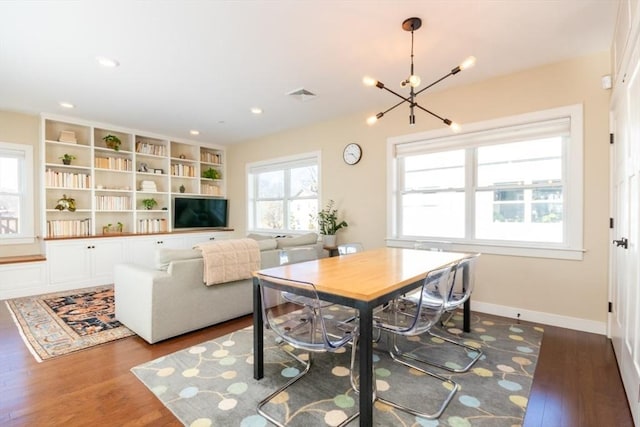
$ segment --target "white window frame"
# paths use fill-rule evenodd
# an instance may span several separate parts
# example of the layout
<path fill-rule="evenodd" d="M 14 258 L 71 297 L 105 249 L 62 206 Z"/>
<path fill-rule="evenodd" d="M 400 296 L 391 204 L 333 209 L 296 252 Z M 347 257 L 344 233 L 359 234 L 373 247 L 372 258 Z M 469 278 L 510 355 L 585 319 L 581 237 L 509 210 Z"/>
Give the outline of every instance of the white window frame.
<path fill-rule="evenodd" d="M 256 199 L 256 188 L 254 172 L 259 171 L 261 172 L 274 171 L 293 168 L 302 164 L 315 162 L 317 166 L 318 176 L 318 206 L 320 206 L 321 200 L 321 151 L 315 151 L 311 152 L 250 163 L 246 164 L 247 200 L 247 215 L 246 222 L 248 231 L 278 235 L 285 234 L 301 234 L 308 233 L 310 230 L 292 230 L 286 229 L 278 230 L 257 228 L 255 215 L 256 213 L 255 205 Z M 289 187 L 285 181 L 285 194 L 284 198 L 286 202 Z M 286 209 L 288 203 L 284 203 L 284 208 Z M 286 216 L 286 210 L 284 215 Z"/>
<path fill-rule="evenodd" d="M 414 247 L 417 243 L 426 244 L 434 248 L 456 251 L 470 251 L 503 255 L 579 260 L 583 258 L 583 177 L 583 104 L 567 106 L 475 123 L 466 124 L 460 134 L 452 134 L 449 129 L 436 130 L 389 138 L 387 142 L 387 219 L 387 245 L 401 247 Z M 412 143 L 429 144 L 430 148 L 454 149 L 483 145 L 477 140 L 482 137 L 482 133 L 498 133 L 501 129 L 514 126 L 523 126 L 526 132 L 526 125 L 563 118 L 570 118 L 570 137 L 565 149 L 563 166 L 565 170 L 563 217 L 564 238 L 562 243 L 537 243 L 517 241 L 479 241 L 472 238 L 473 234 L 466 234 L 464 239 L 435 240 L 431 239 L 420 240 L 405 238 L 398 235 L 400 184 L 398 161 L 396 154 L 399 145 Z M 475 218 L 474 212 L 469 210 L 470 203 L 466 203 L 465 230 L 473 230 Z M 475 182 L 467 182 L 467 202 L 475 195 Z"/>
<path fill-rule="evenodd" d="M 33 179 L 33 148 L 31 145 L 10 143 L 0 141 L 0 154 L 3 152 L 13 152 L 23 159 L 22 162 L 19 193 L 20 199 L 20 232 L 16 234 L 0 234 L 0 245 L 31 244 L 35 242 L 34 221 L 34 203 L 33 190 L 34 186 Z"/>

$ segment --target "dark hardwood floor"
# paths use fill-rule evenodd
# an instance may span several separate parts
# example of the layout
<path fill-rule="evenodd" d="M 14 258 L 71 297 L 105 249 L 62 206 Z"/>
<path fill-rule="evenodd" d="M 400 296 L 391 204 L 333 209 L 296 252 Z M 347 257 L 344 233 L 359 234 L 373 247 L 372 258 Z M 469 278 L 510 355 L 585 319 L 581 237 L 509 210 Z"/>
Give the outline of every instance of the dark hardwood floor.
<path fill-rule="evenodd" d="M 250 316 L 152 345 L 137 337 L 132 337 L 41 363 L 37 363 L 24 345 L 5 304 L 0 303 L 0 426 L 179 426 L 179 422 L 130 371 L 131 367 L 200 342 L 218 337 L 250 324 Z M 544 338 L 524 424 L 527 427 L 570 427 L 633 426 L 630 413 L 610 342 L 604 336 L 545 326 Z"/>

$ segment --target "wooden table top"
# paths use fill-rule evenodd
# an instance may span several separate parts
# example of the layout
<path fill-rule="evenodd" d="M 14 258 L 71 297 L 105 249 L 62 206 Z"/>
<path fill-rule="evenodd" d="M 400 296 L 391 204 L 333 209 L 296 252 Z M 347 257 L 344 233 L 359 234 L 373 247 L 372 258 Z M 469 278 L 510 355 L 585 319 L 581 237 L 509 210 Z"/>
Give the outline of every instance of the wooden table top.
<path fill-rule="evenodd" d="M 262 274 L 282 278 L 314 283 L 318 291 L 355 299 L 363 301 L 371 301 L 405 285 L 413 283 L 423 278 L 430 271 L 469 256 L 470 254 L 398 248 L 381 248 L 337 257 L 327 258 L 259 270 L 256 275 Z"/>

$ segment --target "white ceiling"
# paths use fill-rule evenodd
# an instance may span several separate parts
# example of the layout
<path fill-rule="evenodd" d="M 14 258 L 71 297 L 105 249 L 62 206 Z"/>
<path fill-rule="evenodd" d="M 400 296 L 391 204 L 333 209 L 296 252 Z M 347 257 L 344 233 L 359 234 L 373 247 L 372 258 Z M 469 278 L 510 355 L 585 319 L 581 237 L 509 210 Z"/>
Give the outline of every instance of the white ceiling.
<path fill-rule="evenodd" d="M 469 54 L 477 57 L 477 66 L 450 78 L 431 90 L 483 80 L 490 77 L 609 49 L 612 40 L 618 0 L 379 0 L 281 0 L 73 1 L 25 1 L 1 0 L 0 5 L 0 109 L 20 112 L 61 114 L 185 139 L 222 144 L 236 143 L 286 129 L 360 112 L 363 118 L 389 107 L 395 99 L 389 94 L 361 85 L 363 75 L 372 75 L 400 93 L 399 82 L 409 75 L 410 34 L 400 27 L 405 18 L 416 16 L 423 19 L 422 28 L 415 32 L 415 70 L 425 84 L 443 76 Z M 315 99 L 303 103 L 284 94 L 302 87 L 318 95 Z M 96 56 L 114 57 L 121 64 L 112 70 L 97 65 Z M 65 110 L 58 105 L 61 100 L 75 104 L 74 110 Z M 256 105 L 265 111 L 257 117 L 248 111 Z M 189 129 L 200 130 L 200 137 L 189 136 Z"/>

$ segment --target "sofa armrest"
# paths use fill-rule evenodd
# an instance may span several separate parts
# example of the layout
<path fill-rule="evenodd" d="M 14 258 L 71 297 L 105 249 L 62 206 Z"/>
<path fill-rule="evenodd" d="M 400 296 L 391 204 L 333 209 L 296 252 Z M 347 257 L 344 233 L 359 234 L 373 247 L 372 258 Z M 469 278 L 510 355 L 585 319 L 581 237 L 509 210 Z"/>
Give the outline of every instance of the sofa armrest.
<path fill-rule="evenodd" d="M 154 286 L 164 282 L 170 282 L 172 276 L 167 272 L 132 264 L 117 264 L 114 269 L 114 278 L 115 312 L 116 319 L 149 342 L 152 342 L 152 326 L 150 320 L 153 310 L 153 302 Z"/>

